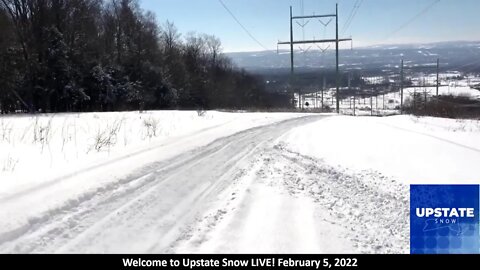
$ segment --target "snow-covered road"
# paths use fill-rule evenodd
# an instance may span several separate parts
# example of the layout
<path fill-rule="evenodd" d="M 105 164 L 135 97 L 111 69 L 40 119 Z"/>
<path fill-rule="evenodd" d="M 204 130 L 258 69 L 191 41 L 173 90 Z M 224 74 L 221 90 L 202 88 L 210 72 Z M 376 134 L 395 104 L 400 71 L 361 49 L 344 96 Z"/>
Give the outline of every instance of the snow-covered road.
<path fill-rule="evenodd" d="M 186 236 L 172 247 L 171 252 L 218 253 L 344 253 L 403 253 L 408 251 L 408 209 L 407 188 L 394 182 L 379 174 L 366 172 L 353 175 L 342 169 L 330 166 L 322 162 L 287 150 L 281 142 L 275 141 L 262 149 L 262 153 L 253 158 L 251 168 L 243 177 L 224 192 L 224 196 L 189 232 Z M 387 190 L 383 189 L 385 183 L 392 187 Z"/>
<path fill-rule="evenodd" d="M 30 226 L 4 235 L 0 247 L 1 252 L 99 252 L 114 253 L 173 252 L 202 250 L 206 247 L 218 252 L 236 252 L 255 251 L 248 248 L 254 247 L 261 251 L 281 252 L 292 251 L 310 252 L 327 251 L 345 251 L 355 245 L 347 239 L 346 228 L 336 226 L 326 218 L 327 213 L 316 216 L 319 211 L 314 202 L 306 197 L 294 197 L 297 186 L 284 195 L 267 186 L 283 185 L 282 174 L 288 174 L 284 181 L 293 181 L 298 177 L 303 177 L 303 171 L 297 175 L 286 167 L 281 171 L 275 171 L 275 162 L 285 163 L 281 159 L 290 158 L 288 153 L 276 144 L 277 139 L 292 128 L 319 120 L 320 116 L 307 116 L 251 129 L 217 140 L 210 144 L 142 168 L 118 183 L 107 186 L 93 194 L 86 194 L 79 200 L 66 204 L 61 208 L 30 221 Z M 41 190 L 33 190 L 20 197 L 2 201 L 3 209 L 21 209 L 20 205 L 25 203 L 25 196 L 29 197 L 29 203 L 41 203 L 41 196 L 34 193 L 46 194 Z M 228 236 L 223 237 L 221 233 L 214 233 L 221 241 L 210 240 L 209 232 L 220 230 L 225 224 Z M 323 172 L 326 177 L 338 178 L 337 172 Z M 229 216 L 233 227 L 221 221 Z M 276 173 L 276 178 L 267 177 L 267 173 Z M 299 163 L 292 162 L 292 166 L 303 166 Z M 317 231 L 321 235 L 314 237 Z M 266 232 L 274 230 L 275 234 Z"/>
<path fill-rule="evenodd" d="M 476 164 L 480 163 L 480 122 L 475 120 L 458 120 L 402 116 L 379 118 L 323 115 L 239 115 L 236 119 L 156 142 L 150 146 L 112 158 L 58 178 L 36 182 L 5 182 L 0 194 L 0 252 L 21 253 L 253 253 L 407 253 L 409 249 L 409 209 L 408 184 L 413 183 L 448 183 L 455 184 L 478 183 L 479 176 Z"/>

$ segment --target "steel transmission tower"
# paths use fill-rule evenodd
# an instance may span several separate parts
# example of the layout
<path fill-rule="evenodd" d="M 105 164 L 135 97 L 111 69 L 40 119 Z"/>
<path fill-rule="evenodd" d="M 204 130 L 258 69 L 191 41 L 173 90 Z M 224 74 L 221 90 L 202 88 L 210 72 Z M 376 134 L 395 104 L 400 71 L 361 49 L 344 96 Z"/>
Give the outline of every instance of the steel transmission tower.
<path fill-rule="evenodd" d="M 278 42 L 277 46 L 278 45 L 290 45 L 291 76 L 291 80 L 293 81 L 294 75 L 294 45 L 303 44 L 308 44 L 331 43 L 335 43 L 336 47 L 336 112 L 339 113 L 340 111 L 339 107 L 340 107 L 339 91 L 340 85 L 339 59 L 339 43 L 346 41 L 352 41 L 352 38 L 339 38 L 338 19 L 338 4 L 336 4 L 336 10 L 335 14 L 318 15 L 302 16 L 293 16 L 292 8 L 290 5 L 290 41 L 286 42 Z M 307 40 L 294 40 L 293 22 L 296 20 L 311 19 L 313 18 L 335 18 L 336 22 L 336 35 L 335 39 Z M 299 93 L 299 102 L 301 102 L 301 92 L 299 87 L 298 95 Z"/>

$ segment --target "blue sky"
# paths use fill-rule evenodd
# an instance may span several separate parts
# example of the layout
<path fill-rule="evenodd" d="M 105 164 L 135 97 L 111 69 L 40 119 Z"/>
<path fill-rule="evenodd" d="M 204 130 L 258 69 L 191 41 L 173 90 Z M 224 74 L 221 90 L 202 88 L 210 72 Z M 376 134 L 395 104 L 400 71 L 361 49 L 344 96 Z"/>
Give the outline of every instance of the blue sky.
<path fill-rule="evenodd" d="M 354 46 L 367 46 L 379 44 L 420 43 L 459 40 L 480 40 L 480 0 L 441 0 L 434 5 L 426 12 L 405 26 L 414 16 L 432 4 L 436 0 L 363 0 L 350 26 L 342 36 L 354 38 Z M 303 10 L 301 6 L 302 0 L 222 0 L 259 42 L 269 49 L 276 49 L 277 40 L 289 40 L 289 5 L 293 6 L 294 15 L 304 15 L 332 13 L 335 11 L 335 3 L 339 3 L 339 28 L 341 33 L 346 21 L 354 6 L 356 0 L 303 0 Z M 173 21 L 180 31 L 185 34 L 191 31 L 202 33 L 213 34 L 221 39 L 224 51 L 228 52 L 237 51 L 258 51 L 264 49 L 250 38 L 221 5 L 218 0 L 140 0 L 143 9 L 153 11 L 156 15 L 160 25 L 167 20 Z M 310 20 L 304 29 L 299 26 L 295 27 L 295 38 L 334 38 L 334 23 L 329 24 L 326 28 L 317 20 Z M 348 48 L 351 44 L 343 44 Z"/>

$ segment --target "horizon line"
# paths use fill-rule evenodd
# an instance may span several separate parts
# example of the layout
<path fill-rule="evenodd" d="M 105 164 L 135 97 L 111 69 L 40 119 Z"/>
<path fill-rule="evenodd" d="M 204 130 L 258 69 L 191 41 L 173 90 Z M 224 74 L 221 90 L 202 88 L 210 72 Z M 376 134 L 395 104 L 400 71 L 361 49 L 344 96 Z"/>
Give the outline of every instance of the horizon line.
<path fill-rule="evenodd" d="M 354 45 L 354 49 L 365 49 L 372 48 L 380 46 L 406 46 L 425 45 L 429 45 L 447 43 L 466 43 L 470 42 L 473 43 L 477 42 L 480 43 L 480 39 L 476 39 L 474 40 L 448 40 L 444 41 L 426 42 L 409 42 L 401 43 L 403 42 L 391 43 L 379 43 L 370 45 L 366 45 L 355 47 Z M 254 53 L 281 51 L 291 51 L 288 49 L 272 49 L 270 50 L 255 50 L 231 51 L 227 51 L 223 52 L 224 54 L 243 53 Z M 345 49 L 339 49 L 342 50 L 347 50 Z M 297 51 L 299 50 L 294 50 Z"/>

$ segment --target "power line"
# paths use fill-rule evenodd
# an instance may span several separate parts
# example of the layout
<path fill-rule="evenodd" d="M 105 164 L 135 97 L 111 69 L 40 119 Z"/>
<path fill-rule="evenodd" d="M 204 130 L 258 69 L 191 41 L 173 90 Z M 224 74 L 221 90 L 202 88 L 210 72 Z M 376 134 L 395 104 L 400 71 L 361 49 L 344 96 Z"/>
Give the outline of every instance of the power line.
<path fill-rule="evenodd" d="M 345 24 L 343 28 L 342 27 L 342 32 L 344 32 L 344 29 L 345 31 L 347 24 L 348 26 L 348 21 L 349 23 L 350 19 L 352 16 L 358 4 L 359 0 L 356 0 L 354 3 L 354 4 L 351 11 L 350 12 L 348 16 Z"/>
<path fill-rule="evenodd" d="M 309 20 L 308 19 L 305 23 L 305 19 L 302 19 L 302 23 L 297 22 L 297 23 L 302 29 L 302 39 L 305 40 L 305 28 L 309 22 Z M 305 16 L 305 13 L 304 0 L 300 0 L 300 4 L 301 14 L 303 16 Z M 299 48 L 304 54 L 305 57 L 305 55 L 311 47 L 301 46 Z"/>
<path fill-rule="evenodd" d="M 237 18 L 233 13 L 225 4 L 222 0 L 218 0 L 220 3 L 224 8 L 239 25 L 249 36 L 249 37 L 265 50 L 270 50 L 267 48 L 253 36 L 250 32 Z"/>
<path fill-rule="evenodd" d="M 356 0 L 356 1 L 346 22 L 342 30 L 342 33 L 343 35 L 350 26 L 353 20 L 357 13 L 363 2 L 363 0 Z"/>
<path fill-rule="evenodd" d="M 360 4 L 354 6 L 354 9 L 352 9 L 352 13 L 348 20 L 347 21 L 343 29 L 342 28 L 342 33 L 343 35 L 350 26 L 359 9 L 360 6 L 363 1 L 363 0 L 358 3 Z"/>
<path fill-rule="evenodd" d="M 426 7 L 408 21 L 402 25 L 396 30 L 391 33 L 391 34 L 387 36 L 387 40 L 391 38 L 391 37 L 399 32 L 405 28 L 417 19 L 426 13 L 438 3 L 441 1 L 439 0 L 434 0 L 431 4 Z"/>

